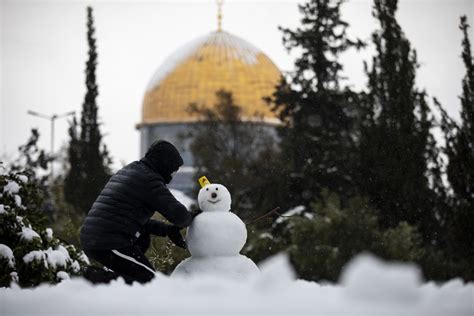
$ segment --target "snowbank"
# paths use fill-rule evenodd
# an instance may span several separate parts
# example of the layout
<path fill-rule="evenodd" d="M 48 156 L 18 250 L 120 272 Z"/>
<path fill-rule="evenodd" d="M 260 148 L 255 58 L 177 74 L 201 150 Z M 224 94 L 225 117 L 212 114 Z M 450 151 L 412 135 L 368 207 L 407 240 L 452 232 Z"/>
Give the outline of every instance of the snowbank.
<path fill-rule="evenodd" d="M 346 269 L 341 280 L 342 285 L 325 285 L 294 279 L 294 274 L 285 256 L 279 255 L 261 266 L 262 272 L 259 276 L 244 282 L 220 279 L 211 277 L 190 279 L 174 279 L 158 274 L 155 280 L 148 284 L 127 286 L 121 279 L 109 285 L 93 286 L 81 279 L 66 280 L 55 286 L 44 285 L 32 290 L 10 289 L 0 289 L 0 309 L 3 315 L 114 315 L 118 314 L 151 315 L 349 315 L 473 315 L 473 284 L 464 284 L 458 280 L 453 280 L 440 286 L 430 283 L 421 284 L 419 270 L 415 266 L 396 264 L 387 264 L 367 255 L 361 255 L 351 262 Z"/>

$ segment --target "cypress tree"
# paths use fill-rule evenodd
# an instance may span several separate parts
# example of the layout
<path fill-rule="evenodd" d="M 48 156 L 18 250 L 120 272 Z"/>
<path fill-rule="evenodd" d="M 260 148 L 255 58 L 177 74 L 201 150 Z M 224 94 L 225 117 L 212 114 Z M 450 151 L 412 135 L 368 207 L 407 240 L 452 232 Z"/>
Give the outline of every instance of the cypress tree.
<path fill-rule="evenodd" d="M 111 162 L 106 147 L 102 145 L 102 137 L 99 126 L 98 117 L 98 108 L 96 102 L 96 98 L 98 94 L 98 90 L 95 73 L 97 64 L 96 40 L 94 34 L 95 32 L 92 8 L 88 6 L 87 11 L 87 39 L 89 48 L 88 53 L 88 59 L 86 63 L 86 84 L 87 90 L 82 108 L 79 131 L 77 122 L 74 118 L 69 130 L 70 140 L 70 144 L 68 152 L 70 168 L 65 180 L 65 197 L 67 201 L 80 211 L 87 213 L 92 204 L 109 178 L 110 174 L 109 166 Z"/>
<path fill-rule="evenodd" d="M 83 162 L 81 159 L 81 148 L 80 141 L 78 133 L 78 126 L 76 117 L 75 116 L 69 126 L 68 133 L 70 138 L 69 145 L 67 150 L 68 156 L 68 160 L 69 168 L 64 181 L 64 190 L 65 200 L 70 204 L 76 208 L 80 208 L 82 198 L 80 193 L 76 184 L 83 183 L 83 178 L 81 174 L 84 169 Z"/>
<path fill-rule="evenodd" d="M 301 50 L 301 54 L 295 63 L 295 71 L 281 81 L 276 91 L 269 101 L 285 125 L 280 131 L 283 158 L 289 166 L 288 175 L 292 202 L 309 206 L 321 193 L 324 188 L 337 193 L 343 198 L 353 194 L 353 166 L 355 149 L 354 120 L 355 113 L 353 103 L 357 96 L 354 92 L 340 86 L 342 66 L 338 60 L 340 54 L 352 47 L 359 48 L 364 45 L 359 41 L 352 41 L 346 36 L 347 23 L 340 18 L 340 7 L 343 1 L 312 0 L 298 7 L 302 15 L 301 26 L 295 30 L 280 28 L 283 33 L 283 43 L 288 51 L 295 49 Z"/>
<path fill-rule="evenodd" d="M 396 20 L 397 0 L 375 0 L 373 14 L 380 24 L 380 29 L 373 33 L 372 38 L 376 51 L 370 67 L 366 65 L 366 70 L 368 77 L 368 92 L 361 105 L 362 113 L 360 147 L 359 186 L 362 194 L 366 195 L 378 211 L 379 220 L 383 228 L 392 228 L 405 221 L 420 228 L 426 242 L 435 242 L 439 232 L 437 202 L 435 191 L 430 185 L 430 163 L 435 164 L 435 174 L 439 174 L 437 151 L 434 139 L 430 132 L 434 125 L 433 118 L 426 101 L 426 94 L 415 87 L 416 70 L 418 66 L 416 54 Z"/>
<path fill-rule="evenodd" d="M 461 110 L 461 120 L 460 124 L 451 119 L 438 103 L 438 107 L 442 115 L 441 126 L 445 135 L 445 146 L 444 150 L 448 160 L 446 171 L 451 191 L 447 199 L 450 210 L 447 222 L 449 246 L 446 250 L 454 264 L 452 268 L 454 275 L 461 276 L 466 280 L 474 280 L 474 249 L 472 245 L 474 238 L 473 228 L 474 224 L 474 68 L 468 32 L 469 27 L 466 17 L 462 16 L 460 22 L 460 28 L 463 33 L 462 48 L 462 58 L 466 69 L 466 73 L 462 81 Z"/>
<path fill-rule="evenodd" d="M 466 16 L 461 17 L 460 28 L 463 33 L 462 47 L 463 47 L 462 57 L 466 70 L 466 74 L 462 81 L 462 94 L 460 98 L 462 107 L 461 114 L 461 124 L 455 137 L 447 143 L 449 160 L 448 175 L 449 181 L 459 202 L 466 205 L 473 205 L 474 199 L 474 70 L 473 59 L 467 30 L 469 27 Z"/>

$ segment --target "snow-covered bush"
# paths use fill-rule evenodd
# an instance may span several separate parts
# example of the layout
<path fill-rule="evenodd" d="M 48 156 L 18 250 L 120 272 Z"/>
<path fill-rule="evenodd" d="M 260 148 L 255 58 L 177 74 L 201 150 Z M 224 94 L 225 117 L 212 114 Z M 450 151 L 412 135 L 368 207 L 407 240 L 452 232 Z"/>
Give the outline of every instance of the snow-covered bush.
<path fill-rule="evenodd" d="M 76 250 L 74 246 L 66 244 L 53 236 L 53 231 L 45 226 L 45 215 L 39 210 L 43 200 L 43 194 L 37 183 L 28 180 L 28 176 L 23 173 L 8 172 L 0 163 L 0 287 L 8 287 L 12 282 L 24 287 L 35 286 L 43 282 L 56 283 L 72 275 L 79 275 L 83 266 L 89 261 L 82 251 Z"/>
<path fill-rule="evenodd" d="M 257 262 L 269 256 L 285 250 L 290 256 L 291 261 L 299 277 L 306 280 L 337 282 L 346 264 L 359 253 L 370 252 L 384 259 L 414 263 L 420 262 L 424 250 L 421 246 L 421 238 L 416 227 L 404 222 L 393 228 L 383 228 L 378 222 L 376 212 L 365 199 L 357 197 L 350 200 L 344 207 L 336 194 L 324 192 L 325 203 L 314 203 L 312 210 L 308 210 L 301 206 L 284 213 L 284 217 L 277 218 L 269 230 L 250 238 L 244 253 Z"/>

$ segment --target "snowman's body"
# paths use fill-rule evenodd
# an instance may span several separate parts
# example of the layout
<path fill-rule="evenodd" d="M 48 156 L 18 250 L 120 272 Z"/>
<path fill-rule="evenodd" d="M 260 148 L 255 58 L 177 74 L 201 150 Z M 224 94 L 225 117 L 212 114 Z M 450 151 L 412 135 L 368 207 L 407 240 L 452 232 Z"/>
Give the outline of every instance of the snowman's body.
<path fill-rule="evenodd" d="M 204 212 L 196 217 L 192 224 L 188 229 L 186 238 L 188 248 L 193 257 L 222 256 L 233 256 L 238 255 L 245 243 L 247 238 L 247 231 L 244 223 L 234 214 L 230 212 Z"/>
<path fill-rule="evenodd" d="M 210 184 L 201 189 L 199 193 L 198 200 L 200 208 L 203 212 L 195 218 L 187 232 L 187 242 L 188 248 L 192 256 L 179 264 L 174 271 L 172 276 L 192 276 L 209 274 L 223 276 L 230 278 L 240 279 L 254 274 L 260 272 L 253 261 L 239 253 L 245 244 L 247 236 L 247 231 L 244 223 L 234 214 L 229 211 L 231 203 L 230 193 L 224 186 L 217 184 Z"/>

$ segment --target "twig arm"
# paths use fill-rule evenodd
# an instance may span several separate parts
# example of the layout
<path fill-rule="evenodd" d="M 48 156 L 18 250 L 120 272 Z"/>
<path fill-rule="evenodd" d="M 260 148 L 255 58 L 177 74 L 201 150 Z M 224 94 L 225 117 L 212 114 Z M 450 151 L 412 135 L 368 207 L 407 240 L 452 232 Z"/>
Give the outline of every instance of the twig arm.
<path fill-rule="evenodd" d="M 274 213 L 275 213 L 281 216 L 281 214 L 277 212 L 280 208 L 281 207 L 276 207 L 270 211 L 256 218 L 249 221 L 245 222 L 246 225 L 250 224 L 265 218 Z"/>

